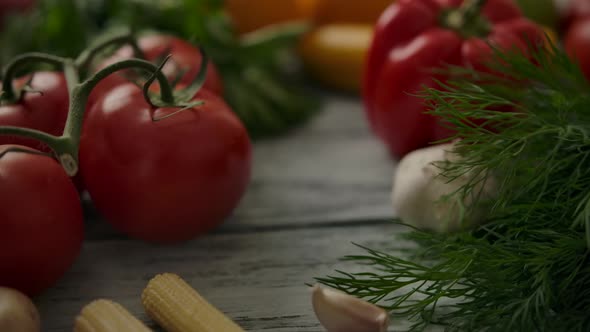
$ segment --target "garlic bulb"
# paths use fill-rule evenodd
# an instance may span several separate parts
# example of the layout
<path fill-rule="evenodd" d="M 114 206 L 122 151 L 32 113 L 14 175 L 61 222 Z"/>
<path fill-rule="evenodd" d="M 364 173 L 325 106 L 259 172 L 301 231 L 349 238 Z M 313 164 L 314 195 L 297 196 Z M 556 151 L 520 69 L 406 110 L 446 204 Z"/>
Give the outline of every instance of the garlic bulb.
<path fill-rule="evenodd" d="M 441 171 L 434 163 L 439 162 L 456 160 L 458 156 L 452 152 L 454 143 L 448 144 L 436 145 L 414 151 L 406 155 L 399 163 L 394 175 L 391 198 L 395 214 L 405 223 L 420 228 L 440 232 L 451 232 L 472 224 L 478 223 L 485 217 L 485 210 L 481 208 L 467 209 L 477 199 L 490 199 L 496 191 L 494 180 L 489 178 L 475 186 L 472 194 L 461 200 L 457 194 L 448 199 L 441 200 L 444 196 L 452 194 L 471 180 L 474 176 L 473 172 L 464 174 L 452 181 L 440 175 Z"/>

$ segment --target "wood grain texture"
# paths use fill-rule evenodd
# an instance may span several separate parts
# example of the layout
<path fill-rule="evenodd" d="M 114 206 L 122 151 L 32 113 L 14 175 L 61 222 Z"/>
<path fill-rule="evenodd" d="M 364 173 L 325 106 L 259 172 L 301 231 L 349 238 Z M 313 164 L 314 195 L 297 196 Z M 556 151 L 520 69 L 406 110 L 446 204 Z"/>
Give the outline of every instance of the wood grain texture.
<path fill-rule="evenodd" d="M 304 283 L 313 282 L 313 277 L 324 276 L 339 267 L 349 271 L 359 268 L 337 262 L 343 255 L 361 252 L 351 242 L 379 248 L 400 246 L 392 236 L 400 229 L 389 222 L 393 214 L 389 200 L 391 179 L 395 164 L 383 147 L 369 132 L 360 101 L 354 97 L 332 96 L 326 99 L 325 108 L 307 125 L 277 139 L 257 142 L 254 147 L 253 179 L 250 188 L 235 213 L 226 223 L 210 234 L 179 246 L 154 246 L 131 240 L 110 228 L 92 209 L 88 209 L 86 244 L 75 265 L 60 283 L 37 300 L 44 323 L 44 331 L 56 332 L 71 331 L 74 318 L 84 305 L 97 298 L 108 298 L 119 302 L 144 321 L 149 321 L 140 305 L 140 294 L 149 279 L 157 273 L 168 272 L 178 273 L 215 305 L 232 317 L 248 331 L 307 332 L 323 331 L 312 311 L 309 292 Z M 404 322 L 394 321 L 393 332 L 402 327 Z"/>
<path fill-rule="evenodd" d="M 341 256 L 363 252 L 350 243 L 354 242 L 373 247 L 394 247 L 402 244 L 393 241 L 393 236 L 400 228 L 392 224 L 361 226 L 316 227 L 309 229 L 211 235 L 179 246 L 164 247 L 126 240 L 97 241 L 86 243 L 81 256 L 73 268 L 60 283 L 37 300 L 44 325 L 43 331 L 58 332 L 71 331 L 74 318 L 85 304 L 97 298 L 108 298 L 117 301 L 143 321 L 149 322 L 140 304 L 140 295 L 148 280 L 156 274 L 164 272 L 178 273 L 213 304 L 226 313 L 248 331 L 323 331 L 312 311 L 309 291 L 304 283 L 312 283 L 314 277 L 329 275 L 337 268 L 347 268 L 347 272 L 357 268 L 337 261 Z"/>
<path fill-rule="evenodd" d="M 255 147 L 253 180 L 250 189 L 236 213 L 236 222 L 232 225 L 269 225 L 290 223 L 317 222 L 384 218 L 392 215 L 389 193 L 391 189 L 391 179 L 395 163 L 388 155 L 380 142 L 369 132 L 361 104 L 358 99 L 340 97 L 327 100 L 323 111 L 309 125 L 283 138 L 275 140 L 257 143 Z"/>

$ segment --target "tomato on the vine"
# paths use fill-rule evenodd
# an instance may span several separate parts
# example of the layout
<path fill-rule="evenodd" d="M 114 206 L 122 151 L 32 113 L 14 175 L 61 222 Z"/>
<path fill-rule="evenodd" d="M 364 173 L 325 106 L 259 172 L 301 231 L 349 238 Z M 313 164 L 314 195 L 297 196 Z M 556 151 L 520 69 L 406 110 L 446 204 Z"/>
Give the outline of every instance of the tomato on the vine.
<path fill-rule="evenodd" d="M 246 129 L 223 100 L 211 92 L 201 89 L 194 98 L 205 103 L 173 114 L 178 108 L 153 108 L 145 101 L 140 89 L 133 84 L 125 84 L 115 88 L 96 102 L 85 120 L 80 149 L 80 167 L 86 187 L 97 209 L 114 227 L 131 236 L 151 242 L 166 243 L 188 240 L 213 228 L 224 221 L 237 205 L 245 191 L 249 181 L 251 164 L 251 144 Z"/>
<path fill-rule="evenodd" d="M 60 164 L 50 157 L 22 152 L 9 152 L 0 157 L 0 201 L 2 205 L 0 209 L 0 286 L 12 287 L 32 296 L 38 294 L 55 284 L 74 262 L 80 252 L 83 238 L 83 214 L 78 193 Z M 1 145 L 0 155 L 10 148 L 28 149 L 23 146 L 9 145 Z"/>
<path fill-rule="evenodd" d="M 157 61 L 162 61 L 166 56 L 171 55 L 162 71 L 169 79 L 175 79 L 182 74 L 179 84 L 189 84 L 194 80 L 198 73 L 201 65 L 202 55 L 198 48 L 179 38 L 168 35 L 155 33 L 140 37 L 138 40 L 138 46 L 147 60 L 152 62 Z M 88 105 L 91 107 L 98 98 L 119 85 L 128 83 L 126 79 L 117 74 L 112 74 L 95 87 L 89 99 Z M 223 89 L 222 80 L 215 65 L 209 60 L 206 77 L 204 84 L 204 88 L 219 95 L 223 94 Z M 112 56 L 99 65 L 99 68 L 103 68 L 110 64 L 133 57 L 134 53 L 130 46 L 123 46 Z"/>
<path fill-rule="evenodd" d="M 0 126 L 15 126 L 34 129 L 58 136 L 62 134 L 68 114 L 69 98 L 66 82 L 63 73 L 59 72 L 46 72 L 37 72 L 33 74 L 32 79 L 27 76 L 14 80 L 14 86 L 21 89 L 30 79 L 30 84 L 31 92 L 26 92 L 22 98 L 13 104 L 0 105 Z M 29 139 L 7 136 L 0 136 L 0 144 L 17 144 L 27 146 L 45 151 L 49 151 L 47 147 L 37 141 Z"/>

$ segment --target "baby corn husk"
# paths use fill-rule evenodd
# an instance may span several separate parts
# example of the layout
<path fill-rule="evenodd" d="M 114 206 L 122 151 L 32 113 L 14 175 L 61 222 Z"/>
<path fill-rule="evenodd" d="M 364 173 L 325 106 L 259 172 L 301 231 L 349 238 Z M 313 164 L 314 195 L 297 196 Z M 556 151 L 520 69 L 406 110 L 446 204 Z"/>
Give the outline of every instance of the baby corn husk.
<path fill-rule="evenodd" d="M 100 299 L 92 302 L 85 306 L 75 320 L 74 332 L 151 332 L 151 330 L 119 304 L 110 300 Z"/>
<path fill-rule="evenodd" d="M 142 302 L 145 309 L 149 316 L 165 329 L 169 332 L 242 332 L 243 330 L 238 325 L 209 303 L 189 285 L 177 275 L 168 273 L 155 276 L 148 284 L 142 294 Z"/>

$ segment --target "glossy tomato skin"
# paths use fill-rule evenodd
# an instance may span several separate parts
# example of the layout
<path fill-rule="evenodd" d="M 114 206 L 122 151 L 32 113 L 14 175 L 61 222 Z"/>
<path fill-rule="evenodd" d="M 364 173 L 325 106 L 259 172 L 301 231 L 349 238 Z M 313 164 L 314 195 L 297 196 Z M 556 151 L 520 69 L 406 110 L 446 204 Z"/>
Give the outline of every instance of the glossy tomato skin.
<path fill-rule="evenodd" d="M 569 0 L 569 3 L 565 7 L 565 13 L 562 18 L 561 27 L 562 31 L 567 32 L 573 23 L 583 19 L 590 18 L 590 1 L 586 0 Z"/>
<path fill-rule="evenodd" d="M 78 193 L 63 169 L 56 161 L 49 157 L 19 152 L 9 152 L 0 159 L 0 286 L 15 288 L 31 296 L 37 295 L 55 284 L 71 266 L 80 252 L 83 239 L 83 221 L 82 210 Z M 4 150 L 14 145 L 2 145 L 0 149 L 1 154 Z"/>
<path fill-rule="evenodd" d="M 179 83 L 190 84 L 198 73 L 202 59 L 202 55 L 198 48 L 179 38 L 168 35 L 160 34 L 150 34 L 139 38 L 138 45 L 144 54 L 147 60 L 154 62 L 168 55 L 172 55 L 163 69 L 164 74 L 170 79 L 174 79 L 179 73 L 186 72 Z M 109 76 L 98 85 L 93 91 L 89 99 L 89 105 L 92 106 L 96 100 L 116 86 L 127 83 L 127 80 L 120 75 L 114 74 Z M 204 88 L 221 96 L 223 92 L 223 87 L 221 78 L 215 65 L 209 60 Z M 98 68 L 103 68 L 110 64 L 126 59 L 132 58 L 134 55 L 131 47 L 125 46 L 118 50 L 114 55 L 103 62 Z"/>
<path fill-rule="evenodd" d="M 571 25 L 564 39 L 565 48 L 568 55 L 579 64 L 586 78 L 590 81 L 590 17 L 578 20 Z"/>
<path fill-rule="evenodd" d="M 11 105 L 4 105 L 0 106 L 0 125 L 25 127 L 42 131 L 53 135 L 60 136 L 63 132 L 68 113 L 69 99 L 65 78 L 63 74 L 59 72 L 37 72 L 34 75 L 30 85 L 35 90 L 40 92 L 28 92 L 21 101 Z M 0 144 L 16 144 L 23 145 L 49 152 L 48 148 L 37 141 L 33 140 L 7 136 L 0 136 Z M 15 87 L 21 87 L 29 80 L 29 76 L 17 79 L 14 82 Z"/>
<path fill-rule="evenodd" d="M 139 89 L 131 83 L 117 87 L 98 101 L 88 115 L 84 127 L 80 151 L 80 161 L 83 178 L 92 199 L 99 212 L 116 228 L 133 237 L 154 243 L 170 243 L 188 240 L 206 232 L 223 222 L 237 205 L 245 191 L 249 181 L 251 164 L 251 144 L 245 128 L 224 101 L 209 91 L 201 90 L 195 98 L 206 101 L 204 105 L 178 113 L 160 121 L 152 122 L 152 116 L 160 117 L 179 109 L 152 109 L 144 100 Z"/>
<path fill-rule="evenodd" d="M 428 114 L 430 107 L 418 94 L 426 87 L 440 89 L 438 82 L 445 83 L 450 77 L 433 72 L 433 69 L 453 65 L 490 71 L 486 63 L 493 55 L 492 45 L 500 49 L 511 49 L 515 47 L 528 53 L 528 42 L 533 42 L 535 48 L 545 44 L 542 28 L 524 18 L 513 0 L 487 0 L 481 14 L 490 24 L 488 33 L 478 37 L 468 37 L 459 31 L 446 28 L 441 22 L 446 12 L 462 4 L 464 0 L 400 0 L 389 6 L 377 22 L 367 57 L 364 77 L 363 94 L 366 115 L 373 131 L 385 144 L 393 157 L 401 158 L 410 152 L 451 136 L 453 133 L 441 119 Z"/>

